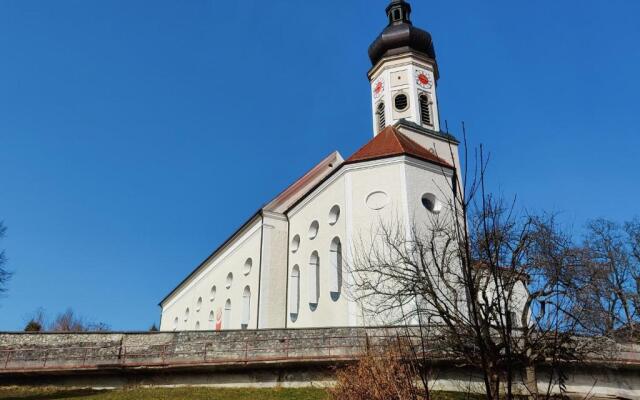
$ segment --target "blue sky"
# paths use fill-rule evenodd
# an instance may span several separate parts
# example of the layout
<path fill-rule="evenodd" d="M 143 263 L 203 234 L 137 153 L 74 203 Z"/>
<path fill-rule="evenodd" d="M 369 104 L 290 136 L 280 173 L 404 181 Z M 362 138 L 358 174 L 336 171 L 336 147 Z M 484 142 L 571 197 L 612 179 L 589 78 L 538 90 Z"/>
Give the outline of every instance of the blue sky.
<path fill-rule="evenodd" d="M 15 274 L 6 297 L 0 299 L 0 330 L 22 329 L 27 316 L 40 306 L 52 314 L 71 307 L 90 320 L 102 321 L 119 330 L 146 329 L 160 317 L 157 302 L 254 211 L 335 148 L 346 157 L 371 138 L 367 46 L 385 26 L 384 0 L 317 1 L 119 0 L 0 0 L 0 218 L 8 226 L 8 237 L 0 243 Z M 517 1 L 413 1 L 413 22 L 433 33 L 441 74 L 438 88 L 441 114 L 455 134 L 461 121 L 466 121 L 471 146 L 483 143 L 492 154 L 489 183 L 491 190 L 517 198 L 522 209 L 559 212 L 563 222 L 577 233 L 588 218 L 604 216 L 620 221 L 639 215 L 640 79 L 640 23 L 640 2 L 631 0 Z"/>

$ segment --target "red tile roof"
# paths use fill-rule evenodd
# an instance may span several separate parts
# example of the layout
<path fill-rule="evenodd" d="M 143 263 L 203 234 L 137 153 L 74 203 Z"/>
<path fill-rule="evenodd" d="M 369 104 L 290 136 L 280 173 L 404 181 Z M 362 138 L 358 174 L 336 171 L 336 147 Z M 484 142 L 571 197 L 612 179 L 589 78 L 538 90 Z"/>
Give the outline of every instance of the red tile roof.
<path fill-rule="evenodd" d="M 350 163 L 400 155 L 408 155 L 449 168 L 454 168 L 450 163 L 437 156 L 405 135 L 400 132 L 393 126 L 388 126 L 370 141 L 348 158 L 345 162 Z"/>

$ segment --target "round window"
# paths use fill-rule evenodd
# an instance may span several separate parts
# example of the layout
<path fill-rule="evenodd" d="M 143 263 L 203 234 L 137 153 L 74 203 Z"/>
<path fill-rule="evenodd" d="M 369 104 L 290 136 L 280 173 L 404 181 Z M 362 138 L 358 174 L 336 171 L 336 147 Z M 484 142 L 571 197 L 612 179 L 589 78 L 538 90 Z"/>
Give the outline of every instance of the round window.
<path fill-rule="evenodd" d="M 379 210 L 383 208 L 388 205 L 390 201 L 389 196 L 385 192 L 381 191 L 376 191 L 369 194 L 365 200 L 366 205 L 373 210 Z"/>
<path fill-rule="evenodd" d="M 408 107 L 408 97 L 404 94 L 400 94 L 396 95 L 394 99 L 394 105 L 397 111 L 405 111 Z"/>
<path fill-rule="evenodd" d="M 424 207 L 429 211 L 435 214 L 439 214 L 442 209 L 442 204 L 433 193 L 427 193 L 422 196 L 421 200 Z"/>
<path fill-rule="evenodd" d="M 300 236 L 296 234 L 293 239 L 291 245 L 291 251 L 294 253 L 298 251 L 300 244 Z"/>

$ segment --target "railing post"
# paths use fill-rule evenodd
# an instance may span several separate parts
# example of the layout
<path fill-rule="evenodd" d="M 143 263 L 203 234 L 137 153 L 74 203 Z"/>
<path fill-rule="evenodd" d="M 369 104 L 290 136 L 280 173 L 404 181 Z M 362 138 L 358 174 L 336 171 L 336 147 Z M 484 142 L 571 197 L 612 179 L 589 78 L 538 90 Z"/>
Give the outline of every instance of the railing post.
<path fill-rule="evenodd" d="M 245 356 L 244 358 L 246 364 L 248 361 L 248 341 L 245 341 Z"/>
<path fill-rule="evenodd" d="M 43 368 L 47 367 L 46 366 L 48 355 L 48 350 L 45 350 L 45 353 L 43 363 Z"/>
<path fill-rule="evenodd" d="M 85 348 L 84 350 L 82 363 L 82 367 L 86 366 L 85 365 L 87 356 L 88 348 Z"/>
<path fill-rule="evenodd" d="M 205 342 L 204 345 L 204 351 L 203 360 L 206 364 L 207 358 L 207 351 L 208 343 Z"/>
<path fill-rule="evenodd" d="M 163 365 L 165 364 L 166 350 L 167 345 L 166 344 L 162 346 L 161 361 L 161 362 Z"/>
<path fill-rule="evenodd" d="M 4 367 L 6 370 L 9 362 L 9 361 L 11 353 L 11 350 L 8 350 L 7 352 L 7 356 L 5 361 L 5 365 Z"/>
<path fill-rule="evenodd" d="M 288 359 L 289 357 L 289 338 L 287 337 L 286 336 L 284 340 L 285 346 L 285 358 Z"/>

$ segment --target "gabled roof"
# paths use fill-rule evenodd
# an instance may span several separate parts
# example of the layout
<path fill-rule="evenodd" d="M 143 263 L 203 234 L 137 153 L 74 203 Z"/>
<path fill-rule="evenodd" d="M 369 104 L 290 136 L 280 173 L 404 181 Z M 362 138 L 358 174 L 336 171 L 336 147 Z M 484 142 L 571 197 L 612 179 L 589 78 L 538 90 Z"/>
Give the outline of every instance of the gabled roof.
<path fill-rule="evenodd" d="M 451 164 L 434 154 L 400 132 L 393 126 L 388 126 L 376 136 L 346 160 L 346 163 L 351 163 L 401 155 L 408 155 L 448 168 L 454 168 Z"/>
<path fill-rule="evenodd" d="M 304 175 L 288 187 L 272 200 L 263 207 L 264 210 L 282 213 L 288 209 L 290 205 L 296 202 L 299 198 L 303 196 L 313 187 L 340 166 L 344 161 L 341 155 L 336 151 L 334 151 Z"/>

